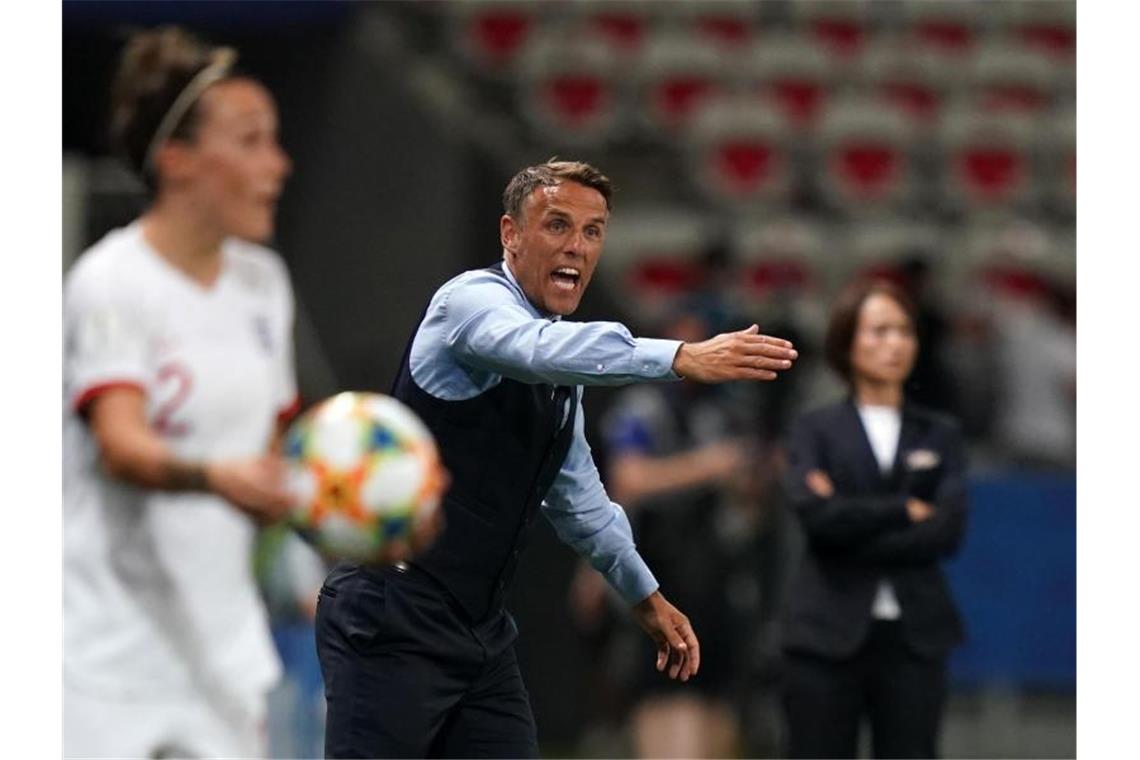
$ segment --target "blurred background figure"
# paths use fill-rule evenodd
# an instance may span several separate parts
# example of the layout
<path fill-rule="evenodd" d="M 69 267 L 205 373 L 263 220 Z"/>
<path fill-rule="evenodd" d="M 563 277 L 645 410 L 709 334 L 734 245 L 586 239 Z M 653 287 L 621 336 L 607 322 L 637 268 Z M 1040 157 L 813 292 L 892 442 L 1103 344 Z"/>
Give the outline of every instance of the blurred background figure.
<path fill-rule="evenodd" d="M 733 553 L 721 534 L 737 506 L 728 494 L 731 482 L 744 483 L 750 450 L 725 388 L 685 382 L 634 387 L 619 394 L 602 425 L 612 497 L 628 508 L 642 556 L 659 568 L 658 580 L 669 593 L 688 604 L 692 624 L 702 632 L 702 663 L 700 676 L 690 687 L 658 683 L 645 651 L 639 653 L 630 684 L 633 705 L 631 719 L 633 750 L 638 757 L 729 757 L 738 749 L 738 727 L 732 696 L 739 647 L 728 595 Z M 655 334 L 687 342 L 699 342 L 716 334 L 709 316 L 694 303 L 669 315 Z M 588 606 L 601 602 L 604 589 L 598 588 L 586 599 L 583 587 L 597 575 L 582 567 L 577 589 L 580 619 L 587 621 L 598 612 Z"/>
<path fill-rule="evenodd" d="M 775 476 L 791 419 L 844 392 L 822 348 L 829 310 L 842 284 L 871 273 L 901 283 L 919 304 L 919 355 L 906 392 L 961 422 L 970 461 L 971 526 L 957 557 L 944 565 L 969 635 L 950 655 L 942 750 L 957 757 L 1053 757 L 1075 753 L 1075 458 L 1073 442 L 1076 150 L 1076 4 L 1064 1 L 570 0 L 563 2 L 63 2 L 64 269 L 88 246 L 136 217 L 147 202 L 145 188 L 109 158 L 107 96 L 127 30 L 174 21 L 237 49 L 279 100 L 284 145 L 297 167 L 280 198 L 275 237 L 295 286 L 297 373 L 303 399 L 323 398 L 340 389 L 389 389 L 409 332 L 438 282 L 499 256 L 496 196 L 515 169 L 560 154 L 604 165 L 617 187 L 605 254 L 576 319 L 658 320 L 695 296 L 716 312 L 794 340 L 801 358 L 782 382 L 727 390 L 758 443 L 756 474 Z M 564 605 L 577 563 L 541 529 L 519 571 L 544 580 L 518 587 L 510 603 L 525 634 L 518 653 L 539 724 L 543 755 L 619 755 L 632 750 L 586 731 L 593 715 L 612 703 L 620 716 L 629 694 L 580 678 L 598 641 L 628 625 L 612 617 L 588 640 L 564 625 Z M 736 696 L 742 746 L 749 757 L 781 754 L 775 619 L 804 540 L 780 489 L 760 484 L 750 568 L 730 597 L 744 603 L 734 635 L 750 641 L 747 685 Z M 601 421 L 617 393 L 597 392 L 585 399 L 590 444 L 607 460 Z M 308 667 L 296 648 L 284 648 L 285 690 L 302 693 Z M 640 653 L 605 647 L 610 675 Z M 295 756 L 295 741 L 270 748 L 277 756 Z M 274 627 L 301 625 L 301 618 L 285 616 Z"/>
<path fill-rule="evenodd" d="M 256 524 L 283 518 L 289 506 L 280 462 L 267 454 L 278 427 L 297 407 L 292 345 L 293 300 L 287 272 L 275 253 L 261 246 L 273 233 L 275 204 L 291 164 L 277 142 L 277 111 L 267 88 L 235 68 L 235 51 L 205 46 L 178 28 L 166 27 L 132 37 L 123 54 L 113 93 L 112 128 L 121 148 L 150 191 L 151 201 L 141 218 L 110 233 L 80 257 L 65 281 L 64 674 L 65 678 L 64 743 L 66 756 L 263 756 L 266 752 L 267 695 L 281 671 L 251 567 Z"/>
<path fill-rule="evenodd" d="M 807 539 L 801 565 L 787 593 L 783 641 L 786 652 L 783 689 L 788 725 L 788 754 L 793 757 L 857 757 L 863 721 L 869 724 L 873 757 L 937 757 L 939 728 L 946 697 L 946 660 L 951 647 L 962 640 L 961 622 L 939 565 L 957 551 L 964 535 L 967 506 L 965 453 L 956 424 L 906 399 L 903 388 L 918 358 L 917 308 L 903 290 L 888 282 L 861 281 L 844 290 L 836 300 L 826 336 L 827 361 L 849 386 L 849 397 L 806 413 L 795 422 L 789 435 L 786 487 Z"/>

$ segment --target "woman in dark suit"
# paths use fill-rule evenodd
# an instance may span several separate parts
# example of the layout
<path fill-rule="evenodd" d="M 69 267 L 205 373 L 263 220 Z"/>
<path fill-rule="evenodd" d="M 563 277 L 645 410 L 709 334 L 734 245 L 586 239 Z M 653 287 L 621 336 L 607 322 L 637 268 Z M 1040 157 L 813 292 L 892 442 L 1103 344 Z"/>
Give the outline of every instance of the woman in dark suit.
<path fill-rule="evenodd" d="M 792 426 L 788 446 L 787 491 L 806 536 L 805 551 L 784 611 L 784 694 L 790 757 L 856 757 L 860 724 L 869 719 L 874 757 L 936 757 L 939 725 L 946 694 L 946 661 L 950 649 L 962 639 L 962 628 L 939 564 L 958 549 L 966 522 L 965 458 L 959 428 L 947 418 L 904 401 L 904 385 L 916 361 L 916 308 L 903 291 L 888 282 L 855 282 L 836 300 L 824 342 L 828 363 L 845 379 L 851 391 L 849 397 L 803 415 Z"/>

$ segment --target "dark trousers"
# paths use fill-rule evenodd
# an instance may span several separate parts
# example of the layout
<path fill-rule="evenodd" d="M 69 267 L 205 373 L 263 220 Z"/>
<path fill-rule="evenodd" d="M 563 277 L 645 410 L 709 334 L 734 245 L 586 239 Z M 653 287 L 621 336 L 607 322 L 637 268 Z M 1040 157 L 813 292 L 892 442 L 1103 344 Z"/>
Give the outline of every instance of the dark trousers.
<path fill-rule="evenodd" d="M 784 703 L 788 732 L 788 756 L 795 758 L 852 758 L 857 757 L 860 726 L 865 717 L 870 722 L 873 756 L 877 758 L 937 758 L 938 733 L 946 695 L 945 658 L 928 659 L 915 655 L 903 642 L 898 622 L 873 622 L 868 638 L 850 660 L 832 660 L 800 653 L 786 652 L 784 667 Z"/>
<path fill-rule="evenodd" d="M 415 571 L 399 571 L 393 568 L 354 568 L 331 573 L 320 593 L 316 624 L 318 654 L 326 687 L 327 713 L 325 753 L 328 758 L 391 757 L 538 757 L 535 721 L 513 648 L 513 623 L 505 612 L 483 625 L 468 624 L 461 610 L 433 580 Z"/>

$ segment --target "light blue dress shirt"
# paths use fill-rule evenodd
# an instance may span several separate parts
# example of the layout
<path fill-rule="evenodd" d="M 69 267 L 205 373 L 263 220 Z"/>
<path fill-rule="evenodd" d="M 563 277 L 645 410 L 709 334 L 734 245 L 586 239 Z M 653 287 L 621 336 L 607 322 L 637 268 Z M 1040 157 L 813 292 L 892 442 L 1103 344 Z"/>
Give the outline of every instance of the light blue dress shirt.
<path fill-rule="evenodd" d="M 574 403 L 578 404 L 572 441 L 566 458 L 541 508 L 561 540 L 587 559 L 632 606 L 658 589 L 657 581 L 636 550 L 628 518 L 621 506 L 608 499 L 585 436 L 582 405 L 582 385 L 618 385 L 639 381 L 680 379 L 671 369 L 680 341 L 633 337 L 625 326 L 615 322 L 569 322 L 541 311 L 529 301 L 504 260 L 506 279 L 485 270 L 467 271 L 444 284 L 433 297 L 413 341 L 409 362 L 412 378 L 422 390 L 442 400 L 468 400 L 494 387 L 505 377 L 521 382 L 577 386 Z"/>

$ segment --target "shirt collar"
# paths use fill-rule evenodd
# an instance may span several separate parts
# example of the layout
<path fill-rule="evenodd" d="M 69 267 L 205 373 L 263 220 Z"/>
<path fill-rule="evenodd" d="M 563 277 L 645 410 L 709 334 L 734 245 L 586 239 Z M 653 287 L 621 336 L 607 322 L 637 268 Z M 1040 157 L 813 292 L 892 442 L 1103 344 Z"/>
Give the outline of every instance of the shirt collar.
<path fill-rule="evenodd" d="M 562 315 L 547 313 L 535 305 L 527 296 L 512 271 L 506 256 L 503 256 L 503 269 L 509 281 L 517 293 L 528 306 L 540 317 L 553 321 L 559 321 Z"/>

